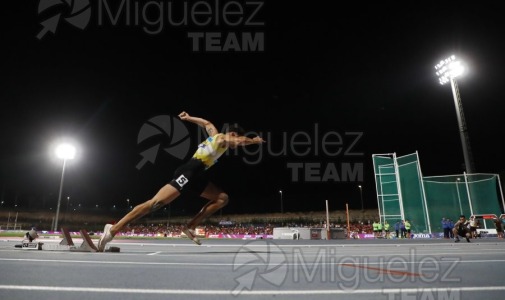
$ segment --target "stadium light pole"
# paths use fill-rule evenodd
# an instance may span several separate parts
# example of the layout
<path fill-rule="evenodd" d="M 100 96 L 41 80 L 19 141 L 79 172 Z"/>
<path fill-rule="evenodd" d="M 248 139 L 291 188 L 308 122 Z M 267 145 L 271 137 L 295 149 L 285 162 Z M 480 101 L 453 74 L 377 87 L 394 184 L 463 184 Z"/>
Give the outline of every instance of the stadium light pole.
<path fill-rule="evenodd" d="M 459 189 L 460 178 L 457 178 L 456 187 L 458 199 L 459 206 L 460 210 L 460 214 L 463 214 L 463 210 L 462 207 L 460 194 Z"/>
<path fill-rule="evenodd" d="M 67 200 L 66 209 L 65 211 L 64 222 L 67 223 L 67 218 L 69 206 L 70 196 L 67 196 Z"/>
<path fill-rule="evenodd" d="M 362 186 L 360 185 L 358 185 L 358 187 L 360 191 L 361 206 L 361 210 L 364 211 L 363 201 Z"/>
<path fill-rule="evenodd" d="M 65 169 L 67 160 L 72 159 L 75 157 L 75 153 L 76 151 L 75 147 L 69 144 L 60 144 L 56 149 L 56 155 L 58 158 L 63 159 L 62 175 L 61 178 L 59 192 L 58 201 L 57 205 L 55 221 L 53 231 L 57 231 L 59 214 L 61 202 L 62 191 L 64 179 Z"/>
<path fill-rule="evenodd" d="M 452 90 L 454 101 L 456 107 L 457 117 L 463 151 L 466 172 L 472 174 L 475 170 L 474 165 L 465 118 L 464 115 L 459 89 L 457 83 L 456 78 L 462 75 L 466 71 L 461 61 L 453 55 L 448 58 L 441 61 L 435 66 L 436 74 L 439 78 L 440 85 L 443 85 L 450 82 Z"/>
<path fill-rule="evenodd" d="M 283 191 L 281 190 L 279 190 L 280 196 L 281 212 L 282 214 L 283 212 Z"/>

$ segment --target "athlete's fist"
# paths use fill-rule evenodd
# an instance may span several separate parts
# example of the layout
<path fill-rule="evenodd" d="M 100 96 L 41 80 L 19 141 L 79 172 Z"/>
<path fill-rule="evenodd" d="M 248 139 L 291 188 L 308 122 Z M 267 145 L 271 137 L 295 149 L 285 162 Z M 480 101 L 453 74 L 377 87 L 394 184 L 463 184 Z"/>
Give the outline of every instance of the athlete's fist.
<path fill-rule="evenodd" d="M 267 142 L 263 140 L 260 136 L 257 136 L 251 139 L 256 143 L 261 144 L 259 143 L 263 143 Z"/>
<path fill-rule="evenodd" d="M 182 112 L 178 115 L 181 120 L 186 120 L 190 117 L 188 113 L 184 111 Z"/>

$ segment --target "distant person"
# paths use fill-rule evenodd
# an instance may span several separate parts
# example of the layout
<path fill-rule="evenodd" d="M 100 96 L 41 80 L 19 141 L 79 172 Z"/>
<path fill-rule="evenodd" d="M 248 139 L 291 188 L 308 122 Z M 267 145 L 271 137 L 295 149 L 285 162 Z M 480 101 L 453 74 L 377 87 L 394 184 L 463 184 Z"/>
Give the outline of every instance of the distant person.
<path fill-rule="evenodd" d="M 383 225 L 380 220 L 379 220 L 377 224 L 377 236 L 378 238 L 382 238 L 383 236 Z"/>
<path fill-rule="evenodd" d="M 377 238 L 378 236 L 378 232 L 379 222 L 378 222 L 374 220 L 373 224 L 372 225 L 373 230 L 374 238 Z"/>
<path fill-rule="evenodd" d="M 503 228 L 501 220 L 497 218 L 493 218 L 493 222 L 495 226 L 497 233 L 497 237 L 500 238 L 504 238 L 504 228 Z"/>
<path fill-rule="evenodd" d="M 390 238 L 390 225 L 386 220 L 384 223 L 385 238 L 388 239 Z"/>
<path fill-rule="evenodd" d="M 469 221 L 470 227 L 470 229 L 471 237 L 475 239 L 476 237 L 477 239 L 477 229 L 479 224 L 478 221 L 475 216 L 472 215 L 470 218 L 470 223 Z"/>
<path fill-rule="evenodd" d="M 406 236 L 408 239 L 412 238 L 411 233 L 411 224 L 409 220 L 405 220 L 405 226 Z"/>
<path fill-rule="evenodd" d="M 505 215 L 501 215 L 503 216 L 500 216 L 500 218 L 502 225 L 502 227 L 505 231 Z"/>
<path fill-rule="evenodd" d="M 399 221 L 397 221 L 394 226 L 395 230 L 395 232 L 396 238 L 400 238 L 400 230 L 401 226 Z"/>
<path fill-rule="evenodd" d="M 106 244 L 110 242 L 119 231 L 123 229 L 126 225 L 150 213 L 155 211 L 168 204 L 178 197 L 184 191 L 190 189 L 199 193 L 201 197 L 210 200 L 182 230 L 193 242 L 199 245 L 201 244 L 200 240 L 196 237 L 195 229 L 202 221 L 223 207 L 228 203 L 228 195 L 222 190 L 211 182 L 209 182 L 200 178 L 205 172 L 216 163 L 218 158 L 222 156 L 228 148 L 234 149 L 239 146 L 244 146 L 263 143 L 265 141 L 261 137 L 257 136 L 253 138 L 246 137 L 243 129 L 237 125 L 232 125 L 227 127 L 224 133 L 219 133 L 216 127 L 210 122 L 204 119 L 190 116 L 187 112 L 183 112 L 179 114 L 179 119 L 199 125 L 205 129 L 209 137 L 200 143 L 192 158 L 176 170 L 173 179 L 159 190 L 157 194 L 151 199 L 143 203 L 138 205 L 115 224 L 106 224 L 102 235 L 98 243 L 98 251 L 103 252 Z"/>
<path fill-rule="evenodd" d="M 444 217 L 443 217 L 441 221 L 441 225 L 443 230 L 445 240 L 450 238 L 450 234 L 451 228 L 449 220 Z"/>
<path fill-rule="evenodd" d="M 471 233 L 469 228 L 470 226 L 468 221 L 464 215 L 460 215 L 459 219 L 454 225 L 453 231 L 455 239 L 455 243 L 460 241 L 459 236 L 464 237 L 466 238 L 467 242 L 470 242 Z"/>
<path fill-rule="evenodd" d="M 453 232 L 454 224 L 455 224 L 453 220 L 451 219 L 447 219 L 449 224 L 450 231 L 449 232 L 451 240 L 453 237 L 454 239 L 454 230 Z"/>
<path fill-rule="evenodd" d="M 400 225 L 401 235 L 402 238 L 406 238 L 406 234 L 407 232 L 405 222 L 406 221 L 402 220 Z"/>

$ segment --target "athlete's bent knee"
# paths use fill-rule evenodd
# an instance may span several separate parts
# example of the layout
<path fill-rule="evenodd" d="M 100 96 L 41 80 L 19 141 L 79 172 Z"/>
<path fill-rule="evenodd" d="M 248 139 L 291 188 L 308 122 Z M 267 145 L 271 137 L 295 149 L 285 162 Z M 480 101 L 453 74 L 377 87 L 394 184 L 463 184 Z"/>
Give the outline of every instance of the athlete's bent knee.
<path fill-rule="evenodd" d="M 219 207 L 223 207 L 227 205 L 229 201 L 229 196 L 225 193 L 220 193 L 218 196 L 217 200 L 216 202 L 221 206 Z"/>

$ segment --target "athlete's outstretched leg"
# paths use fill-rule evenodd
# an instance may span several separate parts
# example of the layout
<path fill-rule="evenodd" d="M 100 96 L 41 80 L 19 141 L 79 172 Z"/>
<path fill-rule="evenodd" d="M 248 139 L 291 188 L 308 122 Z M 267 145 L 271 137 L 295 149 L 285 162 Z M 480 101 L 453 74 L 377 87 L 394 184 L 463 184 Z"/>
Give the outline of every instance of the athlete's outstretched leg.
<path fill-rule="evenodd" d="M 142 217 L 151 212 L 155 211 L 169 203 L 175 199 L 180 195 L 180 192 L 170 184 L 166 184 L 165 186 L 161 188 L 155 196 L 151 199 L 145 202 L 134 207 L 133 210 L 126 215 L 112 227 L 110 231 L 114 235 L 122 229 L 128 224 Z"/>
<path fill-rule="evenodd" d="M 154 211 L 169 203 L 178 197 L 181 193 L 176 188 L 169 184 L 167 184 L 159 190 L 157 194 L 151 199 L 143 203 L 136 206 L 132 211 L 127 214 L 119 221 L 115 225 L 107 224 L 105 225 L 103 233 L 98 243 L 98 251 L 102 253 L 105 249 L 105 245 L 111 241 L 117 233 L 122 229 L 128 224 L 144 216 L 149 213 Z"/>
<path fill-rule="evenodd" d="M 199 212 L 188 224 L 188 228 L 194 229 L 205 219 L 220 209 L 227 205 L 229 199 L 228 195 L 219 188 L 212 183 L 208 183 L 208 184 L 200 196 L 209 200 L 209 201 Z"/>

